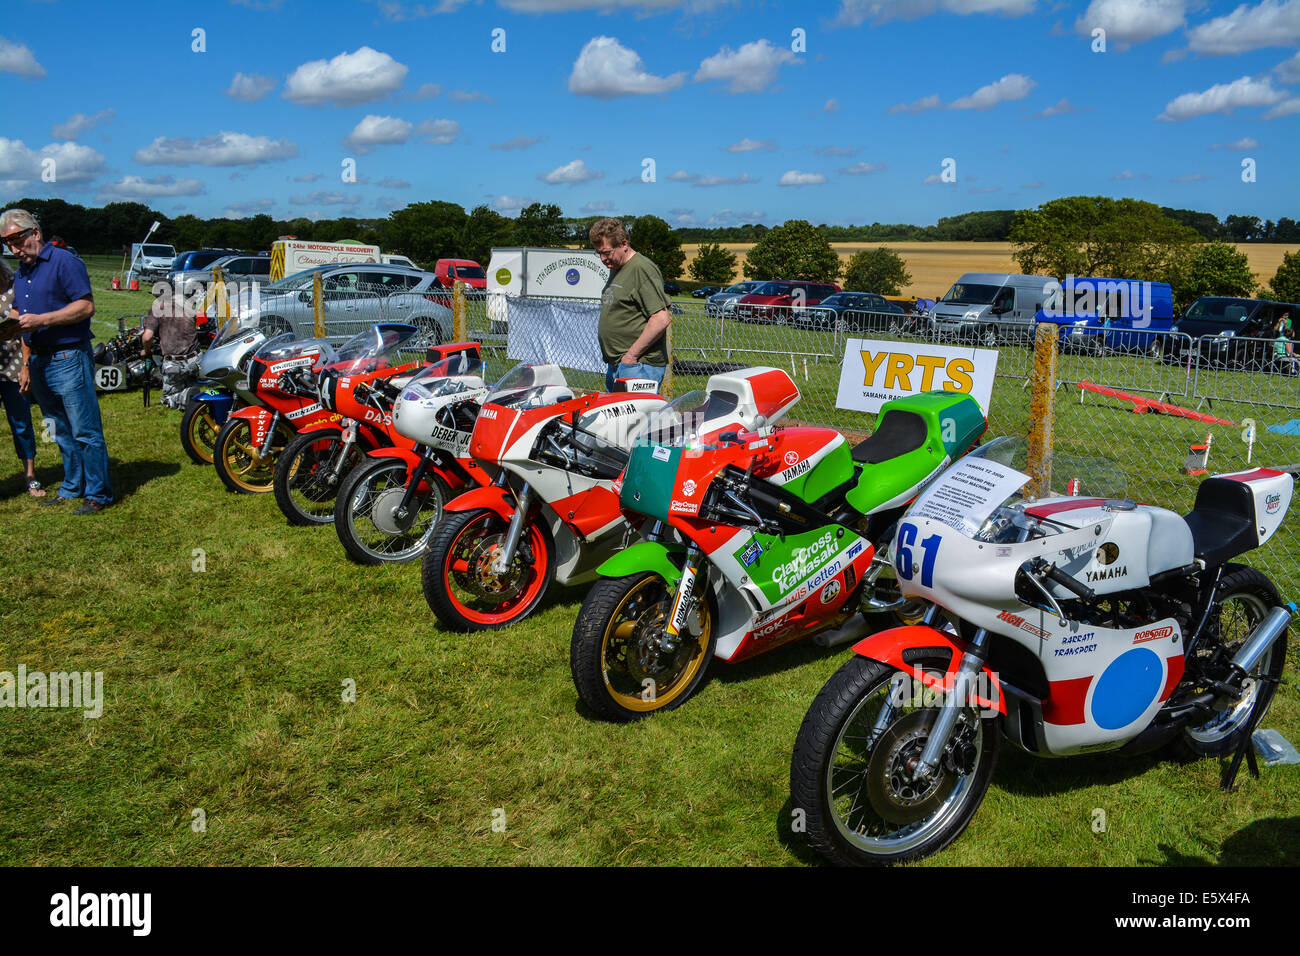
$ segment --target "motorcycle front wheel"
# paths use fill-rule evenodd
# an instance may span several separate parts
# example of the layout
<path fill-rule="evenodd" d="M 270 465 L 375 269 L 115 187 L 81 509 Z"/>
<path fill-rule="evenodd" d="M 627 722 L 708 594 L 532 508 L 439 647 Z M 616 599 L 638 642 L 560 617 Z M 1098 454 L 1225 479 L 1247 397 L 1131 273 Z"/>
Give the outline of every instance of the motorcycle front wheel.
<path fill-rule="evenodd" d="M 570 665 L 575 686 L 583 702 L 601 718 L 621 723 L 639 719 L 653 712 L 674 709 L 686 701 L 701 685 L 716 641 L 715 619 L 710 594 L 697 601 L 694 625 L 681 634 L 676 646 L 665 646 L 664 629 L 671 613 L 675 592 L 658 573 L 648 572 L 639 575 L 601 579 L 593 585 L 579 612 L 571 640 Z"/>
<path fill-rule="evenodd" d="M 217 436 L 214 448 L 214 467 L 223 484 L 232 491 L 247 494 L 267 493 L 273 490 L 275 460 L 296 433 L 282 422 L 276 424 L 268 455 L 264 459 L 258 455 L 260 448 L 254 447 L 250 422 L 244 418 L 230 418 L 222 427 Z"/>
<path fill-rule="evenodd" d="M 554 576 L 554 553 L 549 531 L 538 521 L 530 521 L 524 528 L 510 565 L 501 573 L 492 568 L 505 543 L 509 523 L 494 511 L 482 509 L 448 514 L 437 525 L 422 563 L 422 586 L 427 603 L 446 628 L 463 631 L 498 629 L 527 617 L 539 603 Z"/>
<path fill-rule="evenodd" d="M 399 514 L 408 475 L 407 465 L 403 460 L 385 457 L 368 459 L 356 467 L 346 476 L 339 490 L 334 518 L 335 530 L 348 556 L 355 562 L 366 565 L 407 562 L 418 558 L 425 550 L 451 495 L 442 477 L 427 471 L 422 481 L 428 486 L 428 491 L 413 498 L 407 515 Z"/>
<path fill-rule="evenodd" d="M 791 768 L 792 806 L 805 812 L 805 835 L 812 847 L 829 861 L 841 865 L 879 865 L 912 861 L 938 852 L 960 836 L 984 798 L 996 763 L 1000 735 L 994 719 L 982 719 L 969 707 L 963 708 L 949 745 L 931 778 L 913 779 L 910 770 L 922 752 L 939 708 L 915 680 L 888 665 L 855 655 L 839 669 L 815 699 L 798 733 Z"/>
<path fill-rule="evenodd" d="M 209 401 L 191 400 L 187 405 L 181 422 L 180 431 L 181 444 L 188 457 L 197 465 L 211 465 L 213 460 L 215 441 L 221 426 L 216 421 Z"/>
<path fill-rule="evenodd" d="M 331 427 L 298 434 L 286 446 L 275 465 L 274 488 L 277 503 L 290 524 L 300 526 L 320 525 L 333 523 L 337 496 L 341 480 L 362 458 L 365 450 L 355 443 L 349 448 L 343 462 L 335 462 L 343 449 L 344 439 L 342 429 Z"/>

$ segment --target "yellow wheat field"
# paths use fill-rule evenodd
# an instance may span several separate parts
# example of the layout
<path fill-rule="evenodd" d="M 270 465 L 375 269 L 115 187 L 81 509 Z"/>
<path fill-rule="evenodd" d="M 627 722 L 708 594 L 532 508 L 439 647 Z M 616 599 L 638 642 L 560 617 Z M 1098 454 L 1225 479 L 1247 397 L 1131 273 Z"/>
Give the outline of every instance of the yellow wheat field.
<path fill-rule="evenodd" d="M 913 282 L 902 291 L 904 296 L 935 298 L 941 297 L 964 272 L 1019 272 L 1018 267 L 1012 258 L 1012 246 L 1005 242 L 904 242 L 864 243 L 845 242 L 832 244 L 843 263 L 860 251 L 886 245 L 903 256 Z M 1265 284 L 1271 280 L 1281 262 L 1284 253 L 1300 251 L 1299 244 L 1242 244 L 1237 247 L 1245 252 L 1258 280 Z M 748 243 L 722 243 L 722 247 L 738 255 L 738 265 L 734 279 L 741 280 L 744 256 L 753 245 Z M 698 244 L 683 244 L 687 257 L 682 275 L 689 276 L 688 267 L 698 248 Z"/>

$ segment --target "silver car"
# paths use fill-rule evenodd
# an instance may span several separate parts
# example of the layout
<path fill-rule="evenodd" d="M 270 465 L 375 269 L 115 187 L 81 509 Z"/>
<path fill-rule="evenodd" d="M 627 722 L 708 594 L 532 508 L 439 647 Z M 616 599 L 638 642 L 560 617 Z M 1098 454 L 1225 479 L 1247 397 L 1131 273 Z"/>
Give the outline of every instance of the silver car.
<path fill-rule="evenodd" d="M 707 315 L 714 318 L 724 314 L 728 318 L 734 316 L 736 301 L 742 296 L 752 292 L 764 283 L 758 280 L 747 280 L 733 284 L 722 291 L 707 298 L 705 306 Z"/>
<path fill-rule="evenodd" d="M 248 255 L 230 254 L 217 259 L 201 268 L 169 273 L 167 277 L 174 289 L 178 289 L 187 297 L 203 293 L 212 280 L 214 268 L 220 267 L 225 281 L 229 283 L 265 285 L 270 281 L 270 257 Z"/>
<path fill-rule="evenodd" d="M 316 337 L 312 287 L 317 274 L 321 279 L 325 340 L 336 345 L 380 321 L 412 324 L 421 331 L 420 344 L 435 345 L 452 339 L 452 313 L 438 293 L 435 274 L 396 265 L 361 263 L 336 263 L 302 271 L 256 290 L 241 290 L 238 307 L 242 316 L 260 314 L 259 326 L 269 336 L 289 331 L 306 338 Z"/>

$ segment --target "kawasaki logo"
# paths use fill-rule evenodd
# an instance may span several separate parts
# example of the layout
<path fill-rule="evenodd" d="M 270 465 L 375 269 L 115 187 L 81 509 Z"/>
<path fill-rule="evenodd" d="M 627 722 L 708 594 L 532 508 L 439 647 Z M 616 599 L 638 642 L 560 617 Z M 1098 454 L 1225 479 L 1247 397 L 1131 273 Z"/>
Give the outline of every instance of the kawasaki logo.
<path fill-rule="evenodd" d="M 792 553 L 791 559 L 774 570 L 772 577 L 773 582 L 783 593 L 808 575 L 819 563 L 833 555 L 839 549 L 834 533 L 828 531 L 809 546 L 795 549 Z"/>

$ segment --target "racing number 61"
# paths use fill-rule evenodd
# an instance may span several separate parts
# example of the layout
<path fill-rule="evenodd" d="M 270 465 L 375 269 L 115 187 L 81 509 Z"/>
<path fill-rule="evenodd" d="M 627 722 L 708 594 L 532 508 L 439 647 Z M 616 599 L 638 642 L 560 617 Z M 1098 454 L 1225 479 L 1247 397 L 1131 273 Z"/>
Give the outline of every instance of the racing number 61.
<path fill-rule="evenodd" d="M 912 580 L 914 573 L 912 547 L 916 545 L 918 530 L 916 526 L 910 523 L 904 523 L 899 526 L 898 539 L 898 546 L 895 564 L 898 575 L 905 580 Z M 937 533 L 921 540 L 920 547 L 923 554 L 921 568 L 921 587 L 932 588 L 935 563 L 941 539 Z"/>

